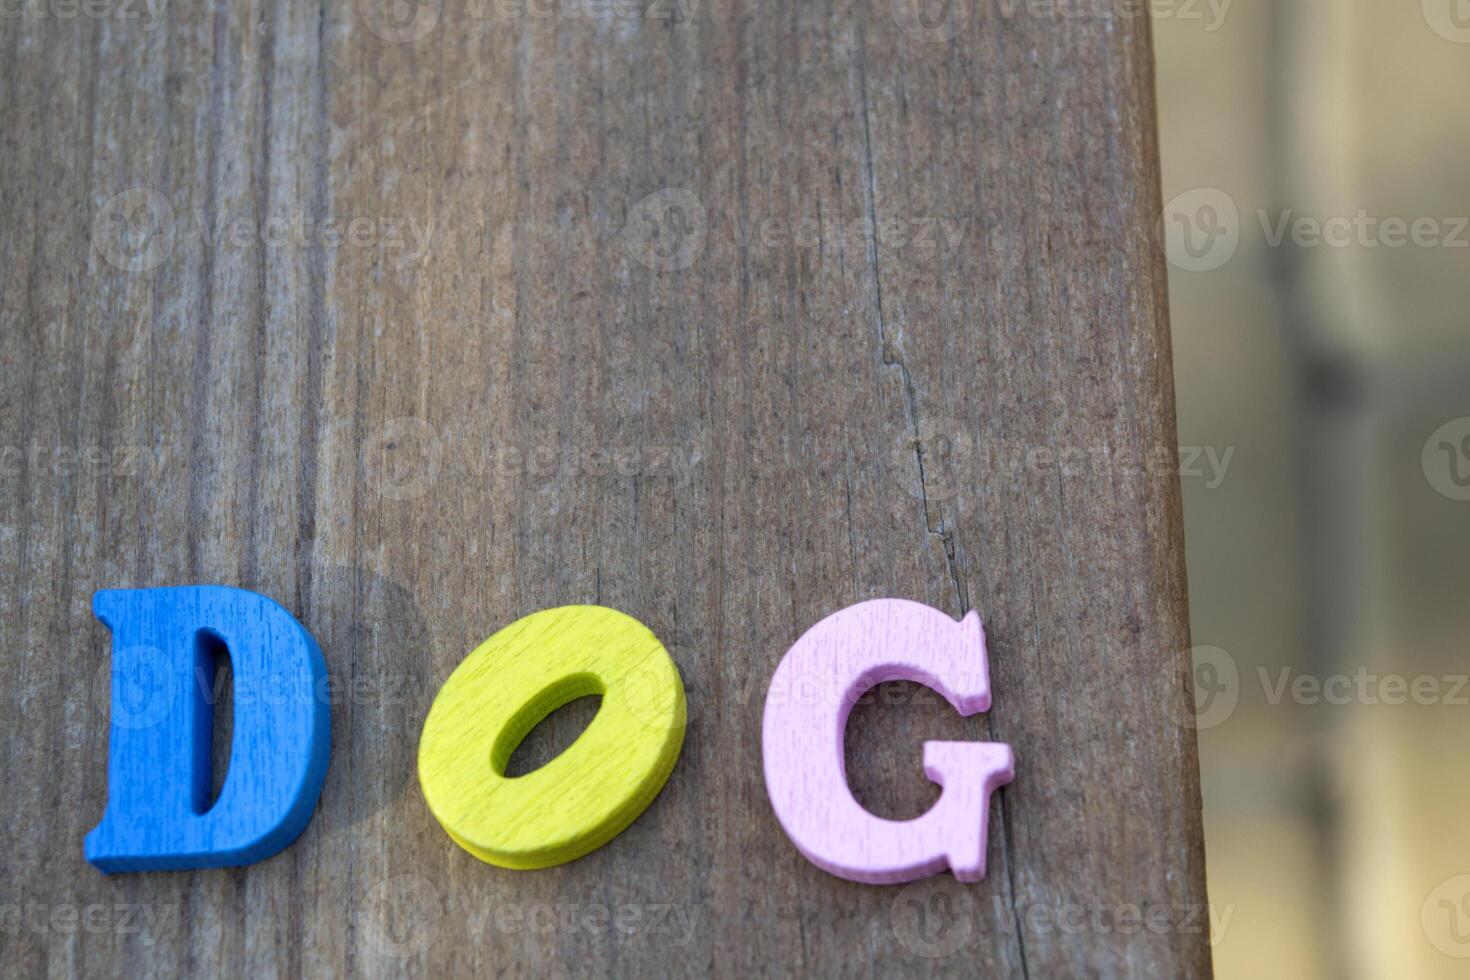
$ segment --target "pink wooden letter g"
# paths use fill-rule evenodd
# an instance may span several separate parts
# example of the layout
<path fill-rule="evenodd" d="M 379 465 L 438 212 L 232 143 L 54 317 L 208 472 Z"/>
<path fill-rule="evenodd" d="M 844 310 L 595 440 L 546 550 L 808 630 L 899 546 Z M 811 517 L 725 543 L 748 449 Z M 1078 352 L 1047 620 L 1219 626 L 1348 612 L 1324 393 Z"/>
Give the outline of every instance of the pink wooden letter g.
<path fill-rule="evenodd" d="M 928 812 L 910 821 L 889 821 L 869 813 L 853 797 L 845 777 L 844 738 L 849 712 L 859 697 L 874 685 L 893 680 L 912 680 L 938 691 L 964 716 L 989 710 L 991 698 L 983 630 L 977 613 L 972 611 L 958 623 L 939 610 L 908 600 L 882 599 L 857 604 L 830 615 L 808 630 L 786 653 L 771 680 L 763 715 L 763 760 L 768 793 L 782 828 L 805 857 L 831 874 L 855 881 L 884 884 L 916 880 L 949 867 L 960 881 L 977 881 L 984 876 L 988 803 L 993 790 L 1013 779 L 1013 754 L 1008 744 L 932 741 L 924 744 L 925 775 L 943 788 L 940 798 Z"/>

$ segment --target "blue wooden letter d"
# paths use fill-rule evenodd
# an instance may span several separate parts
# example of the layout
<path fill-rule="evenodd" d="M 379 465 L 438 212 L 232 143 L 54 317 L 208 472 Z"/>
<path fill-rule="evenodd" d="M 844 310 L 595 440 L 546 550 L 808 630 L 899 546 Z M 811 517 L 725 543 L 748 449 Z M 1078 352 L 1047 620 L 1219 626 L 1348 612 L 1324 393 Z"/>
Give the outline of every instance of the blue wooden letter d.
<path fill-rule="evenodd" d="M 154 589 L 98 591 L 93 598 L 94 613 L 112 632 L 111 714 L 107 806 L 100 824 L 85 838 L 86 859 L 103 872 L 206 868 L 248 864 L 271 856 L 291 843 L 310 821 L 327 771 L 330 736 L 325 663 L 316 641 L 284 608 L 258 593 L 220 586 L 190 586 Z M 217 800 L 210 806 L 214 661 L 227 654 L 234 679 L 234 731 L 228 770 Z"/>

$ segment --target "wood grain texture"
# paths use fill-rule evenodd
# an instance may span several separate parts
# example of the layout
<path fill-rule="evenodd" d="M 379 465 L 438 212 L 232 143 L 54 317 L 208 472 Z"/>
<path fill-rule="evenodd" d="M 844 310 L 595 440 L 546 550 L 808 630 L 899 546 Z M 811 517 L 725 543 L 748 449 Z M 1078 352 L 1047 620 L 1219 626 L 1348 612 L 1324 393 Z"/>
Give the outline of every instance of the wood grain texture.
<path fill-rule="evenodd" d="M 1148 24 L 960 0 L 917 22 L 906 2 L 648 4 L 615 16 L 461 3 L 171 3 L 149 28 L 148 18 L 0 19 L 0 964 L 7 975 L 777 974 L 1203 977 L 1209 967 Z M 101 877 L 83 861 L 81 839 L 104 809 L 108 636 L 87 603 L 94 590 L 217 581 L 278 598 L 319 640 L 335 684 L 327 785 L 314 821 L 291 849 L 238 871 Z M 619 608 L 648 625 L 670 650 L 688 689 L 689 727 L 679 765 L 649 810 L 610 845 L 581 860 L 528 875 L 485 866 L 447 839 L 414 782 L 416 736 L 438 685 L 490 631 L 540 608 L 584 602 Z M 906 597 L 986 621 L 995 705 L 981 721 L 910 685 L 885 685 L 858 704 L 849 727 L 848 770 L 859 799 L 881 816 L 912 817 L 933 799 L 920 745 L 930 739 L 984 739 L 1013 745 L 1014 783 L 999 792 L 991 819 L 989 876 L 959 889 L 946 875 L 901 890 L 839 881 L 793 854 L 765 799 L 758 761 L 761 701 L 781 653 L 811 624 L 853 601 Z"/>

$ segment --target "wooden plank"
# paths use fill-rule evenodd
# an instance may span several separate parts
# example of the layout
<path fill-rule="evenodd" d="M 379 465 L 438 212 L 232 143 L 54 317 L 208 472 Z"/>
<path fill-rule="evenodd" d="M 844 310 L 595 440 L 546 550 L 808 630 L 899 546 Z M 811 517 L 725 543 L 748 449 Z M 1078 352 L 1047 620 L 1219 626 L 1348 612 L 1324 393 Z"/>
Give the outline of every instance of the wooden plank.
<path fill-rule="evenodd" d="M 1010 976 L 1206 976 L 1209 967 L 1195 737 L 1189 727 L 1188 635 L 1163 266 L 1148 22 L 959 1 L 925 22 L 890 4 L 651 4 L 589 17 L 585 8 L 427 2 L 402 31 L 364 4 L 172 4 L 157 18 L 0 19 L 0 447 L 0 711 L 4 711 L 0 960 L 6 974 L 628 973 L 926 972 Z M 332 765 L 316 819 L 288 851 L 245 870 L 101 877 L 82 861 L 81 841 L 105 803 L 107 633 L 87 609 L 94 589 L 194 582 L 237 584 L 277 598 L 318 638 L 336 680 Z M 573 864 L 526 874 L 487 867 L 454 845 L 431 818 L 412 775 L 418 733 L 434 691 L 465 654 L 496 629 L 536 609 L 583 601 L 614 606 L 646 622 L 671 650 L 688 687 L 690 730 L 663 795 L 614 843 Z M 848 603 L 885 595 L 985 617 L 996 703 L 985 720 L 964 719 L 914 686 L 880 689 L 850 725 L 849 768 L 861 799 L 882 815 L 915 816 L 936 796 L 918 762 L 925 738 L 988 738 L 1014 745 L 1018 772 L 992 813 L 989 878 L 961 889 L 947 875 L 903 890 L 839 881 L 802 860 L 774 822 L 759 772 L 760 701 L 778 658 L 806 627 Z M 567 708 L 534 735 L 544 756 L 589 716 Z"/>

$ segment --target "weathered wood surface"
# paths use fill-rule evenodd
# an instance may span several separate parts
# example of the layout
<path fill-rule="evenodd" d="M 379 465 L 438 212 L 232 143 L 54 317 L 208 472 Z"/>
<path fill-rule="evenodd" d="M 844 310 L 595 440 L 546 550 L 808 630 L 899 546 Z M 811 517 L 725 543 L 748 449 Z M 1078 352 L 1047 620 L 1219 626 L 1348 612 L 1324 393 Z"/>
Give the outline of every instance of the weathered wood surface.
<path fill-rule="evenodd" d="M 308 3 L 113 5 L 110 16 L 0 18 L 0 682 L 0 828 L 0 972 L 10 975 L 586 974 L 957 973 L 985 976 L 1202 976 L 1209 972 L 1195 742 L 1189 727 L 1188 636 L 1159 208 L 1148 22 L 959 0 L 918 20 L 910 3 L 688 3 L 599 8 L 459 2 Z M 87 609 L 97 587 L 233 583 L 280 599 L 321 641 L 336 687 L 332 765 L 316 819 L 291 849 L 245 870 L 103 878 L 83 862 L 81 841 L 105 803 L 108 635 Z M 541 607 L 605 603 L 646 621 L 672 651 L 688 688 L 691 730 L 662 797 L 613 844 L 571 865 L 528 874 L 489 868 L 456 847 L 431 819 L 413 777 L 417 736 L 433 692 L 463 655 L 497 628 Z M 761 698 L 776 662 L 800 631 L 845 603 L 895 595 L 986 619 L 996 704 L 985 720 L 964 720 L 914 686 L 885 687 L 853 716 L 848 764 L 860 798 L 882 815 L 915 816 L 937 795 L 918 765 L 924 738 L 992 738 L 1015 746 L 1018 774 L 994 807 L 987 881 L 962 889 L 945 875 L 905 891 L 836 880 L 800 859 L 773 819 L 758 769 Z M 578 717 L 568 708 L 533 738 L 566 742 Z"/>

